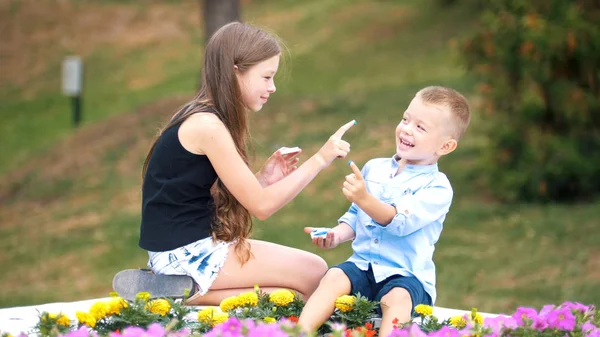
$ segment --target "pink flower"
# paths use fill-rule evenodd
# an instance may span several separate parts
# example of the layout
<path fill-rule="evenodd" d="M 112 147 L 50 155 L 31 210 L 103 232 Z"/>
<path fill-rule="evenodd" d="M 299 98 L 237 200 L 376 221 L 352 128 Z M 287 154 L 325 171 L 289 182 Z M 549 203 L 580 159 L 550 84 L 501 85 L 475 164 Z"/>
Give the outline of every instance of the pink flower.
<path fill-rule="evenodd" d="M 555 306 L 553 305 L 544 305 L 540 311 L 539 314 L 539 316 L 543 316 L 547 315 L 547 314 L 555 309 Z"/>
<path fill-rule="evenodd" d="M 146 333 L 144 329 L 140 327 L 135 327 L 131 326 L 133 327 L 128 327 L 123 330 L 121 334 L 121 336 L 126 337 L 143 337 L 145 334 Z"/>
<path fill-rule="evenodd" d="M 538 316 L 534 321 L 532 327 L 537 330 L 541 331 L 544 330 L 548 328 L 548 324 L 546 320 L 546 316 Z"/>
<path fill-rule="evenodd" d="M 147 327 L 147 333 L 146 337 L 164 337 L 165 335 L 165 329 L 158 323 L 153 323 Z"/>
<path fill-rule="evenodd" d="M 83 326 L 78 329 L 74 331 L 72 331 L 65 335 L 65 337 L 87 337 L 89 336 L 88 329 L 86 326 Z M 26 335 L 22 334 L 17 337 L 27 337 Z"/>
<path fill-rule="evenodd" d="M 576 324 L 576 317 L 574 316 L 569 308 L 562 308 L 549 312 L 547 315 L 547 319 L 549 327 L 563 330 L 572 331 Z"/>
<path fill-rule="evenodd" d="M 589 333 L 594 330 L 597 330 L 597 328 L 595 325 L 588 321 L 589 322 L 585 322 L 581 327 L 582 332 L 585 337 L 588 333 Z"/>
<path fill-rule="evenodd" d="M 423 332 L 417 324 L 411 324 L 409 330 L 409 335 L 412 337 L 427 337 L 427 334 Z"/>
<path fill-rule="evenodd" d="M 587 306 L 581 303 L 577 302 L 573 303 L 574 302 L 565 302 L 560 306 L 562 307 L 570 309 L 570 310 L 579 311 L 582 313 L 584 313 L 594 307 L 592 306 Z"/>
<path fill-rule="evenodd" d="M 429 336 L 431 337 L 458 337 L 460 336 L 459 331 L 455 329 L 445 325 L 440 330 L 436 332 L 432 335 Z"/>
<path fill-rule="evenodd" d="M 410 331 L 409 333 L 408 329 L 404 329 L 394 328 L 388 337 L 409 337 L 410 335 Z"/>
<path fill-rule="evenodd" d="M 523 326 L 528 326 L 534 321 L 537 319 L 538 315 L 537 311 L 535 309 L 526 307 L 519 307 L 516 312 L 512 315 L 512 318 L 516 321 L 518 325 Z"/>
<path fill-rule="evenodd" d="M 516 328 L 518 325 L 514 318 L 513 318 L 509 316 L 498 315 L 500 316 L 492 317 L 486 317 L 484 320 L 483 326 L 488 327 L 494 330 L 499 330 L 503 328 L 510 328 L 508 329 Z"/>

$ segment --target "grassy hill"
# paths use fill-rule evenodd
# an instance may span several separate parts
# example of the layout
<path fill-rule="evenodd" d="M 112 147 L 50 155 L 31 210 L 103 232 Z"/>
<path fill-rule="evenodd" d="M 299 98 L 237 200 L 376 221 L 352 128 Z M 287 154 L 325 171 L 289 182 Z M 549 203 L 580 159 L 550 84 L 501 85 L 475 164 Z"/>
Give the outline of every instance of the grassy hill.
<path fill-rule="evenodd" d="M 201 62 L 202 40 L 196 1 L 158 1 L 42 0 L 38 2 L 0 1 L 0 20 L 7 42 L 0 45 L 3 68 L 0 74 L 0 141 L 2 148 L 0 167 L 0 263 L 4 271 L 0 276 L 0 307 L 107 296 L 113 275 L 123 268 L 145 267 L 147 254 L 138 247 L 141 166 L 152 137 L 177 106 L 193 95 Z M 427 0 L 385 1 L 306 0 L 302 1 L 243 1 L 243 19 L 276 31 L 286 42 L 290 51 L 277 91 L 263 111 L 253 116 L 252 129 L 255 138 L 257 166 L 278 146 L 301 146 L 307 158 L 341 124 L 354 118 L 360 122 L 345 137 L 352 145 L 351 159 L 361 165 L 371 157 L 391 155 L 395 126 L 415 91 L 427 84 L 444 84 L 464 91 L 473 102 L 477 101 L 474 85 L 458 64 L 449 43 L 474 28 L 471 14 L 461 8 L 441 10 Z M 478 128 L 484 121 L 477 108 L 472 125 L 456 154 L 442 160 L 439 165 L 454 185 L 455 199 L 435 254 L 438 270 L 438 306 L 497 312 L 513 311 L 519 305 L 541 306 L 546 303 L 570 300 L 600 305 L 600 230 L 598 226 L 600 202 L 575 205 L 503 205 L 491 200 L 477 182 L 480 175 L 472 166 L 487 139 Z M 331 264 L 344 260 L 350 253 L 350 246 L 318 252 L 300 232 L 305 225 L 332 226 L 348 205 L 339 187 L 349 167 L 341 160 L 318 176 L 295 200 L 267 221 L 255 221 L 256 237 L 317 252 Z M 60 63 L 63 56 L 72 53 L 85 57 L 84 125 L 75 131 L 71 126 L 69 101 L 60 94 Z"/>

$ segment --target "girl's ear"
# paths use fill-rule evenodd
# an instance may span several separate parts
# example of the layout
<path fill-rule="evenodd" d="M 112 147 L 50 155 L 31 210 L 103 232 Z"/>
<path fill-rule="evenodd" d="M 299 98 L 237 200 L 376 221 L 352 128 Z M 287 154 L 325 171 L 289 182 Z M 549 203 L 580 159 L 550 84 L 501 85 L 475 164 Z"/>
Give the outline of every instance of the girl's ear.
<path fill-rule="evenodd" d="M 239 69 L 240 68 L 236 65 L 234 65 L 234 71 L 238 71 Z"/>

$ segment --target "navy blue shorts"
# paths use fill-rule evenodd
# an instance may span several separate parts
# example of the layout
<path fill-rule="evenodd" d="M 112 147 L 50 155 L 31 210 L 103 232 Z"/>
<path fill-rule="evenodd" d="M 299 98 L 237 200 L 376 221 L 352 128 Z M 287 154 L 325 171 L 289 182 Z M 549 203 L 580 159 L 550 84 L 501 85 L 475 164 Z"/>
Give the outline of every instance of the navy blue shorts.
<path fill-rule="evenodd" d="M 375 280 L 372 268 L 370 264 L 368 270 L 364 271 L 358 268 L 354 263 L 347 261 L 332 267 L 341 269 L 349 278 L 351 285 L 351 294 L 355 295 L 360 292 L 361 296 L 365 296 L 368 300 L 380 302 L 383 297 L 394 288 L 398 287 L 406 290 L 410 295 L 412 302 L 411 316 L 415 316 L 414 309 L 418 304 L 432 305 L 432 301 L 430 296 L 424 289 L 421 283 L 417 278 L 398 275 L 393 275 L 378 283 Z M 381 315 L 380 307 L 378 304 L 377 311 Z"/>

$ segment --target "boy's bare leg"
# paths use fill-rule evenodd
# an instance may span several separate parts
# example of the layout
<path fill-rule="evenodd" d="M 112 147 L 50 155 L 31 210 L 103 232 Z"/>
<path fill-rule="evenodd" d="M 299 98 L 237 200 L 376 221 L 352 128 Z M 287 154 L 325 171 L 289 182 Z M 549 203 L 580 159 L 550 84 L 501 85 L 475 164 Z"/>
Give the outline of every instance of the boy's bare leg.
<path fill-rule="evenodd" d="M 382 315 L 382 320 L 379 332 L 379 337 L 387 337 L 392 333 L 394 319 L 398 318 L 398 325 L 409 322 L 411 318 L 412 306 L 412 301 L 410 295 L 406 289 L 402 288 L 396 287 L 382 297 L 381 303 Z"/>
<path fill-rule="evenodd" d="M 351 290 L 351 284 L 349 279 L 341 269 L 337 268 L 330 268 L 321 281 L 317 289 L 309 299 L 302 311 L 298 323 L 305 332 L 313 332 L 318 329 L 321 325 L 329 319 L 335 308 L 335 301 L 339 296 L 350 294 Z"/>

